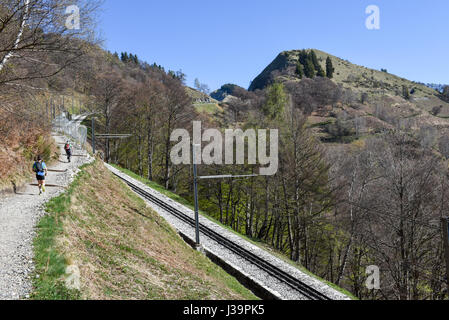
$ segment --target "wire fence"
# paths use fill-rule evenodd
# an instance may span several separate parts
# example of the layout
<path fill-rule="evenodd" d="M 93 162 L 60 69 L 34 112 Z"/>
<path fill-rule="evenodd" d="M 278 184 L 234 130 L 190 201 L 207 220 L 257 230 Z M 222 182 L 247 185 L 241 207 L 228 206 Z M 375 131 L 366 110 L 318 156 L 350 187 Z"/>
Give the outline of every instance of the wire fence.
<path fill-rule="evenodd" d="M 67 136 L 80 146 L 84 146 L 87 140 L 87 127 L 83 125 L 78 121 L 69 120 L 66 113 L 63 112 L 61 115 L 56 116 L 52 123 L 56 131 Z"/>

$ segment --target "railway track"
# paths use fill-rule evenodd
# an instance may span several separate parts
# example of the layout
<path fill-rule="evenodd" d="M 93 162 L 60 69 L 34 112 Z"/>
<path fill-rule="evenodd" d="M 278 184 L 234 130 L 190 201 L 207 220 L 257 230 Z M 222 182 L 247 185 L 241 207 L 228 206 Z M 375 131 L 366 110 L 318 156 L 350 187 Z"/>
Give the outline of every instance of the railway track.
<path fill-rule="evenodd" d="M 300 293 L 304 297 L 311 300 L 332 300 L 329 297 L 312 287 L 289 274 L 271 263 L 266 261 L 248 250 L 231 241 L 222 235 L 205 226 L 200 223 L 200 232 L 207 237 L 218 243 L 241 258 L 256 266 L 261 270 Z M 125 182 L 133 191 L 152 203 L 165 210 L 180 220 L 194 228 L 195 226 L 195 220 L 169 204 L 149 193 L 130 181 L 114 173 L 119 178 Z"/>

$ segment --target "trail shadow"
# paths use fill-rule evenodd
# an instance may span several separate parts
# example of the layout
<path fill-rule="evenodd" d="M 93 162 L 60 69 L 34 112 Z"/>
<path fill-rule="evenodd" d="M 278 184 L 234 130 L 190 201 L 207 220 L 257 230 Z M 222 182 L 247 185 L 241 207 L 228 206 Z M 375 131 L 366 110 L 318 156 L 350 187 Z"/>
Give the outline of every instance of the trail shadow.
<path fill-rule="evenodd" d="M 25 193 L 17 192 L 19 193 L 15 193 L 16 195 L 27 196 L 36 196 L 39 194 L 35 193 L 37 194 Z"/>
<path fill-rule="evenodd" d="M 47 188 L 64 188 L 64 186 L 54 184 L 50 183 L 46 183 L 45 186 Z M 39 185 L 35 183 L 32 183 L 28 185 L 30 185 L 31 186 L 36 187 Z"/>
<path fill-rule="evenodd" d="M 53 169 L 48 169 L 48 172 L 63 173 L 67 172 L 68 171 L 67 169 L 63 170 Z"/>

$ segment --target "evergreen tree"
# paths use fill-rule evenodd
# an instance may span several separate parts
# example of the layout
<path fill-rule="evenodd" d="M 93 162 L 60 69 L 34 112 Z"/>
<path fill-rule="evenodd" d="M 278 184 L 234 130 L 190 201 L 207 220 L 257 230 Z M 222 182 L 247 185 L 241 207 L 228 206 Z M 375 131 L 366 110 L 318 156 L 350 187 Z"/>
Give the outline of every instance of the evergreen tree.
<path fill-rule="evenodd" d="M 316 75 L 320 77 L 325 77 L 325 73 L 319 62 L 315 52 L 312 50 L 311 50 L 309 55 L 309 59 L 312 61 L 315 72 L 316 70 Z M 312 75 L 311 77 L 313 77 Z"/>
<path fill-rule="evenodd" d="M 267 98 L 265 103 L 262 108 L 265 115 L 271 120 L 277 119 L 281 118 L 286 106 L 288 99 L 283 83 L 273 83 L 267 90 L 266 96 Z"/>
<path fill-rule="evenodd" d="M 176 79 L 176 73 L 174 71 L 170 70 L 169 69 L 168 75 L 175 79 Z"/>
<path fill-rule="evenodd" d="M 449 101 L 449 86 L 445 85 L 443 88 L 443 90 L 442 94 L 443 98 Z"/>
<path fill-rule="evenodd" d="M 121 57 L 122 62 L 127 63 L 129 61 L 129 57 L 127 52 L 122 53 L 124 52 L 122 52 Z"/>
<path fill-rule="evenodd" d="M 316 71 L 315 70 L 312 59 L 309 56 L 306 60 L 304 67 L 304 75 L 308 78 L 314 78 L 315 76 Z"/>
<path fill-rule="evenodd" d="M 138 58 L 136 54 L 131 54 L 130 57 L 130 61 L 131 61 L 136 64 L 139 64 L 139 62 Z"/>
<path fill-rule="evenodd" d="M 319 70 L 321 67 L 319 63 L 318 59 L 314 51 L 312 49 L 309 55 L 309 56 L 313 63 L 313 65 L 315 69 L 315 70 Z"/>
<path fill-rule="evenodd" d="M 325 77 L 326 75 L 323 69 L 319 64 L 318 67 L 316 69 L 317 72 L 316 73 L 317 76 L 320 77 Z"/>
<path fill-rule="evenodd" d="M 307 60 L 309 56 L 307 52 L 305 50 L 301 50 L 299 54 L 299 59 L 300 65 L 301 63 L 304 67 L 306 64 Z"/>
<path fill-rule="evenodd" d="M 403 96 L 406 100 L 410 99 L 410 95 L 409 90 L 407 86 L 403 85 L 402 89 L 403 91 Z"/>
<path fill-rule="evenodd" d="M 303 66 L 298 60 L 296 67 L 296 74 L 298 75 L 299 79 L 302 79 L 304 75 Z"/>
<path fill-rule="evenodd" d="M 333 74 L 335 70 L 333 67 L 332 61 L 329 56 L 328 58 L 327 56 L 326 63 L 326 78 L 327 76 L 330 80 L 331 79 L 333 78 Z"/>

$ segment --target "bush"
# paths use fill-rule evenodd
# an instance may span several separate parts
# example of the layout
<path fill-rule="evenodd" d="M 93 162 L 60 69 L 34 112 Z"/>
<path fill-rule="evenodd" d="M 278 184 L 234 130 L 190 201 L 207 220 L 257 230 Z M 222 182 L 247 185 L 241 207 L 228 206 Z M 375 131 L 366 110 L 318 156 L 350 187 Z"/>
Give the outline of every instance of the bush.
<path fill-rule="evenodd" d="M 332 140 L 337 141 L 341 141 L 345 143 L 351 142 L 353 139 L 354 134 L 355 136 L 355 131 L 353 123 L 350 121 L 346 121 L 341 119 L 337 119 L 334 123 L 330 123 L 325 126 L 325 131 L 331 135 L 332 136 Z"/>

